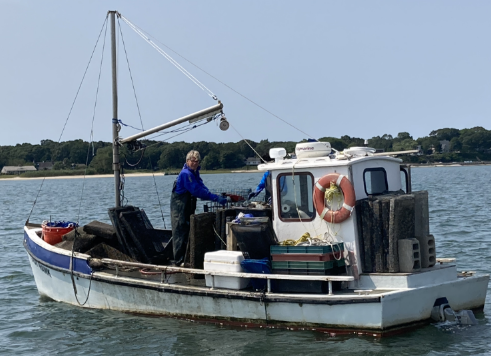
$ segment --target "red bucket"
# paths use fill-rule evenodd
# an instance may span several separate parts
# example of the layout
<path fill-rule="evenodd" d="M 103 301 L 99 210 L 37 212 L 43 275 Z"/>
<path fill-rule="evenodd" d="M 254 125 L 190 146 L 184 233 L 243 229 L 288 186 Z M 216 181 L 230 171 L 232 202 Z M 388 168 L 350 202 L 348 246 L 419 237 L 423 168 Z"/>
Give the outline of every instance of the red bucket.
<path fill-rule="evenodd" d="M 52 245 L 54 245 L 62 241 L 62 236 L 71 231 L 75 228 L 73 227 L 50 227 L 42 224 L 43 240 L 46 242 Z"/>

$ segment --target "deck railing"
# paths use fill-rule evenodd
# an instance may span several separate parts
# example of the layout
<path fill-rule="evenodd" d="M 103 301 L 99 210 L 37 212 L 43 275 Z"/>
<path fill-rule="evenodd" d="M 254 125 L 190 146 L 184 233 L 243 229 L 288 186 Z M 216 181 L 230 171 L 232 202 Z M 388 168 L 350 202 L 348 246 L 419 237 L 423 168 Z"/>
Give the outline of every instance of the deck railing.
<path fill-rule="evenodd" d="M 208 275 L 212 277 L 212 284 L 211 289 L 214 289 L 215 283 L 215 276 L 246 278 L 265 279 L 267 280 L 267 292 L 271 294 L 271 280 L 288 280 L 311 281 L 324 281 L 328 282 L 328 294 L 332 296 L 333 292 L 332 282 L 337 281 L 354 281 L 354 276 L 324 275 L 296 275 L 274 274 L 262 274 L 237 272 L 215 271 L 209 271 L 205 270 L 170 266 L 152 265 L 140 263 L 122 261 L 110 259 L 100 259 L 101 263 L 108 265 L 112 265 L 116 267 L 116 276 L 119 276 L 119 267 L 133 267 L 157 270 L 161 270 L 161 282 L 163 283 L 166 272 L 176 272 L 190 274 L 195 274 Z"/>

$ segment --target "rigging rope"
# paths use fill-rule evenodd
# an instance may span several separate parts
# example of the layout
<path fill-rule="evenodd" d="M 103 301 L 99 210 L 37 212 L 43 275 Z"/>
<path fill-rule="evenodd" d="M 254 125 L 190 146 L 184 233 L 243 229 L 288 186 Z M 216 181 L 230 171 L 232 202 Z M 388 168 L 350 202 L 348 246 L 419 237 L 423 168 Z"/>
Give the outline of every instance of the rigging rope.
<path fill-rule="evenodd" d="M 150 37 L 150 35 L 132 23 L 122 15 L 120 16 L 126 24 L 155 49 L 193 82 L 204 91 L 208 91 L 208 93 L 213 99 L 217 100 L 216 95 L 212 93 L 209 89 L 200 82 L 185 69 L 167 53 L 158 46 Z M 181 55 L 166 45 L 160 42 L 160 44 L 164 46 L 171 51 L 198 69 L 248 101 L 254 105 L 285 123 L 308 137 L 317 141 L 317 139 L 288 122 L 255 102 L 204 70 Z M 238 130 L 234 128 L 234 130 L 264 163 L 267 163 L 254 149 L 244 137 L 240 134 Z"/>
<path fill-rule="evenodd" d="M 84 306 L 87 302 L 90 295 L 93 272 L 90 273 L 89 284 L 88 291 L 87 292 L 85 301 L 81 304 L 78 298 L 78 293 L 74 277 L 74 269 L 73 271 L 74 266 L 73 262 L 74 254 L 74 249 L 77 236 L 81 236 L 80 235 L 78 231 L 78 226 L 75 228 L 73 245 L 72 246 L 70 258 L 70 263 L 69 267 L 70 271 L 70 275 L 74 292 L 75 298 L 80 306 Z"/>
<path fill-rule="evenodd" d="M 118 18 L 119 31 L 125 54 L 125 56 L 130 77 L 138 113 L 142 130 L 144 132 L 144 127 L 137 95 L 131 70 L 128 54 L 126 48 L 123 34 L 120 23 Z M 152 163 L 151 157 L 149 154 L 149 159 L 150 167 L 152 170 L 152 175 L 157 198 L 158 199 L 159 207 L 164 225 L 164 228 L 166 228 L 166 225 L 158 190 Z M 132 166 L 135 166 L 139 164 L 143 158 L 146 149 L 143 149 L 141 156 L 138 162 Z M 130 165 L 126 158 L 126 163 Z"/>
<path fill-rule="evenodd" d="M 150 37 L 151 36 L 131 22 L 121 14 L 119 15 L 127 25 L 155 49 L 194 83 L 203 90 L 208 92 L 208 93 L 213 99 L 217 100 L 217 96 L 183 67 L 167 53 L 156 44 Z M 166 45 L 160 42 L 160 44 L 164 46 L 171 51 L 186 61 L 212 78 L 261 109 L 273 116 L 312 139 L 316 140 L 310 135 L 296 127 L 280 117 L 271 112 L 239 92 L 207 72 L 190 61 Z M 265 164 L 266 162 L 254 149 L 245 138 L 244 139 L 235 127 L 234 129 L 244 141 Z"/>
<path fill-rule="evenodd" d="M 98 45 L 102 33 L 105 27 L 107 30 L 107 24 L 108 16 L 106 16 L 102 26 L 95 44 L 91 54 L 83 75 L 81 81 L 77 90 L 73 101 L 66 119 L 60 135 L 58 141 L 59 144 L 60 142 L 68 121 L 71 115 L 73 108 L 78 97 L 79 93 L 84 81 L 89 67 L 92 61 L 93 56 Z M 31 209 L 29 213 L 27 218 L 26 223 L 28 223 L 38 199 L 40 194 L 42 190 L 43 185 L 46 178 L 46 174 L 42 179 L 41 184 L 34 201 Z"/>
<path fill-rule="evenodd" d="M 252 100 L 219 79 L 203 69 L 186 58 L 165 44 L 155 39 L 155 41 L 162 45 L 187 62 L 207 75 L 215 80 L 235 93 L 259 108 L 264 111 L 288 125 L 300 132 L 308 137 L 317 141 L 313 136 L 301 130 L 292 124 L 278 116 Z M 138 31 L 140 31 L 139 35 L 154 46 L 158 47 L 153 40 L 149 40 L 151 35 L 142 30 L 138 28 Z M 132 24 L 125 17 L 121 15 L 121 17 L 130 27 L 133 26 L 137 29 L 137 26 Z"/>
<path fill-rule="evenodd" d="M 105 47 L 107 30 L 107 25 L 106 28 L 102 50 L 97 85 L 95 96 L 95 100 L 93 109 L 93 113 L 91 125 L 90 140 L 88 147 L 86 159 L 86 164 L 85 166 L 83 179 L 82 188 L 80 199 L 77 220 L 77 224 L 81 223 L 80 222 L 80 217 L 81 209 L 83 198 L 85 188 L 85 184 L 86 176 L 88 168 L 90 152 L 91 143 L 93 143 L 93 139 L 94 125 L 96 111 L 98 95 L 99 92 L 101 75 L 104 56 L 104 51 Z"/>
<path fill-rule="evenodd" d="M 173 65 L 201 89 L 206 92 L 209 96 L 215 100 L 218 100 L 217 96 L 209 89 L 189 72 L 176 61 L 168 54 L 163 50 L 145 34 L 142 30 L 132 23 L 126 18 L 124 16 L 120 15 L 124 22 L 140 36 L 163 56 Z"/>
<path fill-rule="evenodd" d="M 238 131 L 230 122 L 229 124 L 231 128 L 232 126 L 232 128 L 242 139 L 253 151 L 263 162 L 264 163 L 268 163 L 263 158 L 249 143 Z"/>
<path fill-rule="evenodd" d="M 157 135 L 151 137 L 147 139 L 149 140 L 153 140 L 157 137 L 170 133 L 179 132 L 179 133 L 173 136 L 171 136 L 164 140 L 161 140 L 152 144 L 146 146 L 147 148 L 161 143 L 166 142 L 173 138 L 181 135 L 206 124 L 210 123 L 212 121 L 207 121 L 200 124 L 198 125 L 194 124 L 190 124 L 187 126 L 193 126 L 189 128 L 174 129 L 176 130 L 166 131 L 164 131 Z"/>

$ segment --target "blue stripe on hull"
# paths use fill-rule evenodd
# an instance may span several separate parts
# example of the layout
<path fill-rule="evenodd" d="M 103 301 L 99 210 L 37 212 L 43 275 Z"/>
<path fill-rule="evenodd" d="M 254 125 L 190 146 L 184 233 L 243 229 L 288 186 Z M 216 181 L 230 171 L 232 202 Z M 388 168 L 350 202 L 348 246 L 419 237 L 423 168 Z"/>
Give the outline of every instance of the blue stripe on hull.
<path fill-rule="evenodd" d="M 33 242 L 25 230 L 24 230 L 25 246 L 29 254 L 30 254 L 42 262 L 48 264 L 53 267 L 56 267 L 70 271 L 70 256 L 59 254 L 55 252 L 50 251 L 44 248 Z M 88 264 L 87 260 L 74 257 L 73 260 L 73 271 L 89 275 L 91 274 L 92 270 Z"/>

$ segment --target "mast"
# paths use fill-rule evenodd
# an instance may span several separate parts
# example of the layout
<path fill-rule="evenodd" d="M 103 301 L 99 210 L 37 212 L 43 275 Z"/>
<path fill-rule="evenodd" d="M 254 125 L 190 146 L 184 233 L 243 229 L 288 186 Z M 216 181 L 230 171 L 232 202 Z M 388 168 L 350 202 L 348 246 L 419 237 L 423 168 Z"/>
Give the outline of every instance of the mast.
<path fill-rule="evenodd" d="M 117 207 L 121 206 L 120 197 L 120 159 L 118 138 L 118 107 L 117 84 L 117 73 L 116 42 L 115 17 L 118 11 L 109 11 L 111 22 L 111 43 L 112 65 L 112 85 L 113 107 L 112 130 L 113 163 L 114 180 L 115 188 L 115 206 Z"/>

